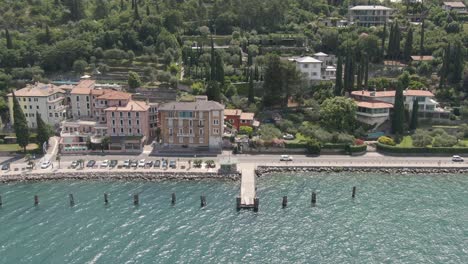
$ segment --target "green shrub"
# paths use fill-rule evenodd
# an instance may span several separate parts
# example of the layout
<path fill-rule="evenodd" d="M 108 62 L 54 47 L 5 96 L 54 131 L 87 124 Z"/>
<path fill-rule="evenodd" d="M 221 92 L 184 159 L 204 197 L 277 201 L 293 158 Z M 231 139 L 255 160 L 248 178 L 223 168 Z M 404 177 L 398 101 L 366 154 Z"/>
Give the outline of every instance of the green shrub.
<path fill-rule="evenodd" d="M 378 142 L 382 144 L 391 146 L 395 146 L 396 144 L 392 138 L 386 136 L 382 136 L 378 138 Z"/>
<path fill-rule="evenodd" d="M 351 144 L 341 143 L 326 143 L 322 145 L 322 148 L 325 149 L 337 149 L 346 150 L 346 148 Z"/>
<path fill-rule="evenodd" d="M 294 149 L 301 148 L 305 148 L 307 147 L 307 143 L 305 142 L 290 142 L 286 141 L 284 142 L 285 148 Z"/>
<path fill-rule="evenodd" d="M 415 133 L 411 136 L 413 143 L 414 146 L 417 147 L 425 147 L 432 144 L 432 138 L 428 132 L 424 130 L 417 129 Z"/>
<path fill-rule="evenodd" d="M 315 155 L 320 154 L 321 149 L 321 145 L 320 144 L 317 140 L 313 139 L 311 139 L 307 142 L 306 146 L 308 154 L 313 154 Z"/>
<path fill-rule="evenodd" d="M 352 145 L 348 146 L 348 152 L 350 153 L 354 153 L 365 152 L 367 149 L 367 145 L 365 144 L 361 145 Z"/>
<path fill-rule="evenodd" d="M 405 154 L 445 154 L 449 155 L 458 154 L 468 154 L 468 148 L 456 147 L 417 147 L 407 148 L 391 146 L 380 143 L 377 143 L 377 150 L 380 151 L 389 153 L 393 153 L 398 154 L 396 153 Z"/>
<path fill-rule="evenodd" d="M 451 147 L 457 144 L 457 138 L 454 136 L 449 135 L 445 133 L 446 134 L 440 135 L 439 135 L 434 138 L 433 147 Z"/>
<path fill-rule="evenodd" d="M 240 126 L 239 129 L 239 134 L 246 135 L 252 135 L 253 131 L 253 128 L 248 126 Z"/>

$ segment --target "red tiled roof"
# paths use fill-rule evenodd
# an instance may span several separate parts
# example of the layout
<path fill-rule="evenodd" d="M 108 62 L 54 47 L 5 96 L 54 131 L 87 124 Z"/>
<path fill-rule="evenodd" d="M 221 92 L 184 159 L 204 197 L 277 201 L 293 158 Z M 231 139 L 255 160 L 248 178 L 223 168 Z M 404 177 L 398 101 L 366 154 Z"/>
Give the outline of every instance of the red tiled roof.
<path fill-rule="evenodd" d="M 29 84 L 24 88 L 23 88 L 14 92 L 15 96 L 36 97 L 40 97 L 49 96 L 56 93 L 65 93 L 65 91 L 52 84 L 35 83 L 34 85 Z M 8 96 L 12 96 L 12 93 L 9 93 Z"/>
<path fill-rule="evenodd" d="M 238 109 L 225 109 L 224 111 L 224 115 L 227 116 L 241 116 L 242 112 L 242 110 Z"/>
<path fill-rule="evenodd" d="M 241 120 L 254 120 L 254 118 L 255 114 L 253 113 L 249 113 L 245 112 L 241 114 L 240 117 Z"/>
<path fill-rule="evenodd" d="M 95 84 L 95 80 L 82 80 L 72 89 L 71 94 L 90 94 L 91 90 L 93 89 Z"/>
<path fill-rule="evenodd" d="M 108 91 L 110 92 L 106 92 L 102 95 L 98 97 L 97 98 L 97 99 L 104 100 L 124 100 L 131 99 L 131 94 L 129 93 L 117 91 L 111 90 Z"/>
<path fill-rule="evenodd" d="M 405 90 L 404 93 L 405 96 L 419 96 L 434 97 L 434 94 L 432 92 L 425 90 Z"/>
<path fill-rule="evenodd" d="M 427 56 L 411 56 L 411 59 L 414 61 L 431 61 L 433 60 L 433 56 L 429 56 L 431 55 Z"/>
<path fill-rule="evenodd" d="M 390 91 L 379 91 L 373 92 L 365 90 L 361 91 L 352 91 L 352 95 L 356 96 L 373 97 L 393 97 L 395 96 L 395 92 L 394 90 Z M 371 93 L 374 93 L 374 95 L 371 95 Z"/>
<path fill-rule="evenodd" d="M 121 112 L 128 111 L 146 112 L 149 108 L 149 106 L 146 102 L 142 101 L 135 101 L 131 100 L 124 106 L 117 106 L 106 108 L 105 111 L 123 111 Z"/>
<path fill-rule="evenodd" d="M 358 106 L 359 107 L 375 109 L 393 108 L 393 105 L 389 103 L 381 102 L 375 102 L 359 101 L 355 101 Z"/>

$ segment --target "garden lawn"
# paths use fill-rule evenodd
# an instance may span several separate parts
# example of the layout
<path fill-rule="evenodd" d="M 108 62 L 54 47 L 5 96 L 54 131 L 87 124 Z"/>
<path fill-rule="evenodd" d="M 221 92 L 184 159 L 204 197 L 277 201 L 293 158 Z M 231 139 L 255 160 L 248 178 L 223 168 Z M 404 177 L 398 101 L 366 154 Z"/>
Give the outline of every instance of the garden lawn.
<path fill-rule="evenodd" d="M 17 144 L 0 144 L 0 152 L 11 152 L 22 151 L 23 149 Z M 38 145 L 33 143 L 31 144 L 29 144 L 26 149 L 29 150 L 33 150 L 39 147 L 38 146 Z"/>
<path fill-rule="evenodd" d="M 401 142 L 399 143 L 401 144 L 397 144 L 397 148 L 398 147 L 410 148 L 413 147 L 413 144 L 411 136 L 404 136 Z"/>

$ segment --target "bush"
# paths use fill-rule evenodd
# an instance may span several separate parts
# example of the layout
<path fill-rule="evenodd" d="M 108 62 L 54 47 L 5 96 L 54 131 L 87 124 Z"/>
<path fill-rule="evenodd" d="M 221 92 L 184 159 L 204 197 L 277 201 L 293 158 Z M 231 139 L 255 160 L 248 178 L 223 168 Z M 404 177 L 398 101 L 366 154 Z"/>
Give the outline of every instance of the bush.
<path fill-rule="evenodd" d="M 365 144 L 364 140 L 360 139 L 356 139 L 354 142 L 354 145 L 357 146 L 364 145 Z"/>
<path fill-rule="evenodd" d="M 454 136 L 448 135 L 449 134 L 445 134 L 437 136 L 434 138 L 433 147 L 452 147 L 457 144 L 458 139 Z"/>
<path fill-rule="evenodd" d="M 382 136 L 378 138 L 378 142 L 382 144 L 391 146 L 395 146 L 396 144 L 392 138 L 386 136 Z"/>
<path fill-rule="evenodd" d="M 312 154 L 316 155 L 320 154 L 321 149 L 321 145 L 320 144 L 317 140 L 313 139 L 310 139 L 306 144 L 306 146 L 308 154 Z"/>
<path fill-rule="evenodd" d="M 423 130 L 417 129 L 415 133 L 411 136 L 413 143 L 414 146 L 417 147 L 425 147 L 432 144 L 432 137 L 430 136 L 428 132 Z"/>
<path fill-rule="evenodd" d="M 240 126 L 239 129 L 239 134 L 246 135 L 252 135 L 253 131 L 253 128 L 248 126 Z"/>
<path fill-rule="evenodd" d="M 352 145 L 348 146 L 348 152 L 351 153 L 356 153 L 365 152 L 367 149 L 367 145 L 365 144 L 361 144 L 363 145 Z"/>
<path fill-rule="evenodd" d="M 307 148 L 307 142 L 291 142 L 293 143 L 286 141 L 284 142 L 285 148 L 293 149 L 306 148 Z"/>
<path fill-rule="evenodd" d="M 322 145 L 322 148 L 325 149 L 339 149 L 344 150 L 350 145 L 346 143 L 326 143 Z"/>

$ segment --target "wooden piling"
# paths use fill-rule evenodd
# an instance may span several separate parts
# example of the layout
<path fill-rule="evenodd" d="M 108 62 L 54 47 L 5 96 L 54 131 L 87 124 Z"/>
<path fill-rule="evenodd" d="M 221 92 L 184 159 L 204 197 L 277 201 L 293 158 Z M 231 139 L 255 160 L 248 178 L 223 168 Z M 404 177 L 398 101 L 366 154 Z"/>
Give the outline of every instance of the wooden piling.
<path fill-rule="evenodd" d="M 287 207 L 288 200 L 287 196 L 283 196 L 282 205 L 283 208 Z"/>
<path fill-rule="evenodd" d="M 205 207 L 206 205 L 206 198 L 203 194 L 202 196 L 200 196 L 201 203 L 201 207 Z"/>
<path fill-rule="evenodd" d="M 241 208 L 241 197 L 236 197 L 236 209 L 239 211 Z"/>
<path fill-rule="evenodd" d="M 72 208 L 75 204 L 73 194 L 69 194 L 70 205 Z"/>
<path fill-rule="evenodd" d="M 352 189 L 352 198 L 355 198 L 356 191 L 356 187 L 354 186 Z"/>
<path fill-rule="evenodd" d="M 38 195 L 35 195 L 34 198 L 34 204 L 36 207 L 39 203 L 39 199 Z"/>
<path fill-rule="evenodd" d="M 134 204 L 135 206 L 139 205 L 139 195 L 137 194 L 136 193 L 133 197 Z"/>
<path fill-rule="evenodd" d="M 172 193 L 171 204 L 174 205 L 176 204 L 176 194 L 174 193 Z"/>
<path fill-rule="evenodd" d="M 259 199 L 260 198 L 256 197 L 254 199 L 254 212 L 258 212 L 259 204 Z"/>
<path fill-rule="evenodd" d="M 0 206 L 1 208 L 3 204 L 2 201 L 2 196 L 0 194 Z"/>
<path fill-rule="evenodd" d="M 106 205 L 109 203 L 108 200 L 108 194 L 106 193 L 104 193 L 104 201 Z"/>
<path fill-rule="evenodd" d="M 316 204 L 316 193 L 314 192 L 312 192 L 312 195 L 311 200 L 312 206 L 315 206 Z"/>

